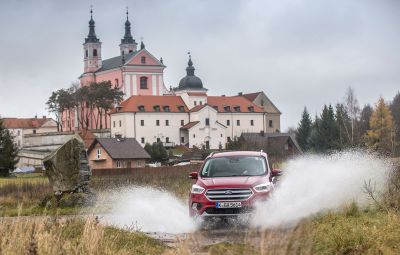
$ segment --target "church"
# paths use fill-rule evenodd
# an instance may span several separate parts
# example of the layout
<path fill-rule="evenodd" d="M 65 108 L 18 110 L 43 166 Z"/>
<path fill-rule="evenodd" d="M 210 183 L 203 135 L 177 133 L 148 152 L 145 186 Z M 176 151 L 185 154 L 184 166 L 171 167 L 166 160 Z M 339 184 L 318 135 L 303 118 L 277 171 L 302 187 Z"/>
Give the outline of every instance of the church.
<path fill-rule="evenodd" d="M 102 120 L 108 122 L 106 126 L 111 128 L 111 137 L 134 138 L 143 146 L 147 143 L 161 142 L 167 147 L 182 145 L 190 147 L 209 148 L 225 148 L 226 143 L 244 133 L 253 132 L 271 133 L 280 131 L 280 117 L 281 113 L 264 92 L 249 93 L 245 94 L 240 92 L 233 96 L 224 95 L 216 96 L 209 95 L 200 78 L 195 75 L 195 68 L 190 55 L 186 69 L 186 75 L 180 81 L 178 86 L 166 86 L 163 77 L 165 67 L 162 58 L 159 59 L 149 52 L 142 41 L 140 47 L 132 35 L 128 12 L 126 12 L 125 33 L 119 45 L 121 55 L 107 59 L 102 59 L 101 42 L 95 32 L 95 22 L 91 11 L 88 35 L 83 44 L 84 59 L 84 73 L 79 77 L 81 86 L 87 86 L 94 82 L 109 81 L 116 87 L 124 92 L 124 100 L 109 113 L 110 117 Z M 79 129 L 78 122 L 74 118 L 68 119 L 65 115 L 63 123 Z M 88 124 L 90 129 L 94 128 L 92 124 Z"/>

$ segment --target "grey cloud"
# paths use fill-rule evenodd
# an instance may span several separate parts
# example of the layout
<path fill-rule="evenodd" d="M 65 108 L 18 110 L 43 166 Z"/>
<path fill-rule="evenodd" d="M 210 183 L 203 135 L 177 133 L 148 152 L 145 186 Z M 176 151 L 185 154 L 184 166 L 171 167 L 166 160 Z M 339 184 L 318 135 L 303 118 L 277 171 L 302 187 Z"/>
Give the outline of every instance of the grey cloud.
<path fill-rule="evenodd" d="M 192 52 L 196 73 L 202 79 L 210 94 L 235 94 L 240 91 L 247 92 L 264 90 L 283 112 L 282 121 L 284 128 L 297 125 L 302 109 L 306 105 L 312 114 L 320 110 L 323 103 L 335 103 L 342 98 L 347 86 L 352 85 L 361 104 L 375 102 L 380 94 L 390 100 L 400 87 L 400 31 L 399 2 L 394 0 L 381 1 L 365 0 L 335 0 L 320 1 L 314 0 L 250 1 L 197 1 L 173 0 L 121 1 L 93 1 L 96 32 L 103 43 L 103 57 L 107 58 L 118 54 L 118 45 L 123 33 L 125 6 L 129 6 L 136 41 L 143 36 L 147 48 L 158 57 L 162 56 L 166 63 L 165 78 L 167 85 L 176 86 L 185 71 L 187 59 L 186 51 Z M 70 85 L 82 72 L 82 44 L 88 30 L 89 11 L 90 1 L 33 1 L 1 1 L 0 6 L 0 115 L 5 116 L 29 116 L 46 114 L 45 103 L 52 90 Z"/>

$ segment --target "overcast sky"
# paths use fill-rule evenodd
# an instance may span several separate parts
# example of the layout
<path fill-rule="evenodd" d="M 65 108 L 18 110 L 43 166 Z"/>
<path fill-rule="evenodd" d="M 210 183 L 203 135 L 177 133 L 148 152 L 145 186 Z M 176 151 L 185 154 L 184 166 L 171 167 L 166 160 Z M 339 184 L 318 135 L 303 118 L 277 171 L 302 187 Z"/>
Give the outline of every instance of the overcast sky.
<path fill-rule="evenodd" d="M 282 112 L 282 129 L 297 125 L 304 106 L 313 114 L 319 112 L 325 102 L 334 104 L 343 99 L 347 87 L 352 86 L 361 105 L 376 102 L 379 95 L 390 101 L 400 89 L 400 0 L 275 0 L 231 0 L 221 1 L 157 0 L 83 1 L 79 0 L 59 1 L 50 0 L 14 1 L 0 0 L 0 115 L 4 117 L 28 117 L 47 114 L 45 103 L 52 91 L 69 86 L 83 71 L 83 55 L 82 44 L 88 32 L 89 10 L 93 3 L 97 37 L 102 41 L 102 59 L 119 55 L 119 44 L 124 32 L 125 7 L 129 5 L 130 17 L 133 28 L 133 34 L 138 42 L 143 37 L 147 49 L 157 57 L 163 57 L 165 65 L 165 82 L 167 86 L 176 86 L 184 75 L 187 62 L 187 51 L 191 52 L 197 76 L 201 78 L 210 95 L 232 95 L 241 92 L 254 92 L 263 90 Z"/>

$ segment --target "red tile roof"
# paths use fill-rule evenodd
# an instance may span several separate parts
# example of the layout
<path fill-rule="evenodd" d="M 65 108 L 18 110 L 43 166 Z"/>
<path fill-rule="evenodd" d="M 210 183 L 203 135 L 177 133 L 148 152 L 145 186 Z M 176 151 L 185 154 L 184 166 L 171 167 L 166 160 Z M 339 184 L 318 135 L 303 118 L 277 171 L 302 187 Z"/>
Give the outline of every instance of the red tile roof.
<path fill-rule="evenodd" d="M 78 133 L 84 142 L 84 145 L 87 150 L 93 142 L 96 138 L 96 137 L 91 131 L 87 130 L 83 130 Z"/>
<path fill-rule="evenodd" d="M 243 97 L 245 97 L 251 101 L 254 101 L 259 94 L 263 92 L 257 92 L 253 93 L 243 94 Z"/>
<path fill-rule="evenodd" d="M 50 120 L 50 118 L 3 118 L 2 120 L 5 127 L 9 129 L 15 129 L 19 128 L 23 129 L 32 128 L 38 128 L 42 126 L 46 121 Z"/>
<path fill-rule="evenodd" d="M 190 108 L 190 112 L 196 112 L 202 109 L 207 105 L 205 104 L 201 105 L 198 105 L 194 107 L 191 109 Z"/>
<path fill-rule="evenodd" d="M 180 96 L 132 96 L 121 103 L 121 109 L 118 110 L 118 112 L 140 112 L 139 107 L 144 107 L 144 112 L 158 112 L 155 110 L 155 106 L 159 106 L 159 112 L 168 112 L 164 110 L 164 106 L 169 106 L 169 112 L 177 113 L 180 112 L 189 112 L 188 108 Z M 219 112 L 239 112 L 246 113 L 253 112 L 260 113 L 264 112 L 264 109 L 258 106 L 245 97 L 243 96 L 233 96 L 229 97 L 225 96 L 207 96 L 207 104 L 199 105 L 196 106 L 191 109 L 190 112 L 196 112 L 209 105 L 215 109 Z M 225 106 L 230 106 L 230 111 L 226 111 Z M 240 111 L 235 111 L 235 107 L 240 107 Z M 183 111 L 179 111 L 179 106 L 183 107 Z M 116 112 L 115 110 L 112 112 Z"/>
<path fill-rule="evenodd" d="M 193 121 L 195 122 L 190 122 L 180 128 L 181 129 L 189 129 L 193 127 L 194 126 L 200 122 L 198 121 Z"/>
<path fill-rule="evenodd" d="M 182 112 L 177 108 L 182 105 L 184 112 L 190 111 L 180 96 L 132 96 L 121 103 L 121 109 L 117 112 L 139 112 L 139 106 L 144 106 L 144 112 L 156 112 L 154 106 L 160 106 L 160 112 L 166 112 L 163 108 L 165 106 L 169 106 L 169 112 L 177 113 Z"/>
<path fill-rule="evenodd" d="M 214 107 L 216 106 L 218 112 L 226 112 L 224 108 L 226 106 L 230 106 L 230 112 L 235 112 L 234 107 L 240 106 L 240 112 L 246 112 L 244 113 L 253 112 L 251 111 L 250 111 L 249 107 L 253 107 L 254 111 L 259 113 L 264 112 L 264 109 L 251 102 L 251 101 L 244 97 L 238 96 L 227 97 L 225 96 L 209 96 L 207 99 L 207 104 Z"/>
<path fill-rule="evenodd" d="M 187 94 L 190 96 L 207 96 L 207 93 L 203 92 L 188 92 Z"/>

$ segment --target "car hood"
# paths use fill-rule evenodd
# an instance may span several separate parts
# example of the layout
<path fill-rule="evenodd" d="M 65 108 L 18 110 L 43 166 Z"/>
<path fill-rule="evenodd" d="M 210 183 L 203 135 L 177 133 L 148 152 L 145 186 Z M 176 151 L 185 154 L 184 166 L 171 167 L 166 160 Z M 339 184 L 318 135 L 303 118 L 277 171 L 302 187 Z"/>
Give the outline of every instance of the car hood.
<path fill-rule="evenodd" d="M 227 187 L 233 188 L 238 187 L 236 188 L 252 187 L 262 183 L 264 183 L 268 181 L 268 177 L 266 176 L 240 176 L 235 177 L 224 177 L 204 178 L 198 179 L 199 184 L 204 187 L 207 188 L 229 188 Z"/>

